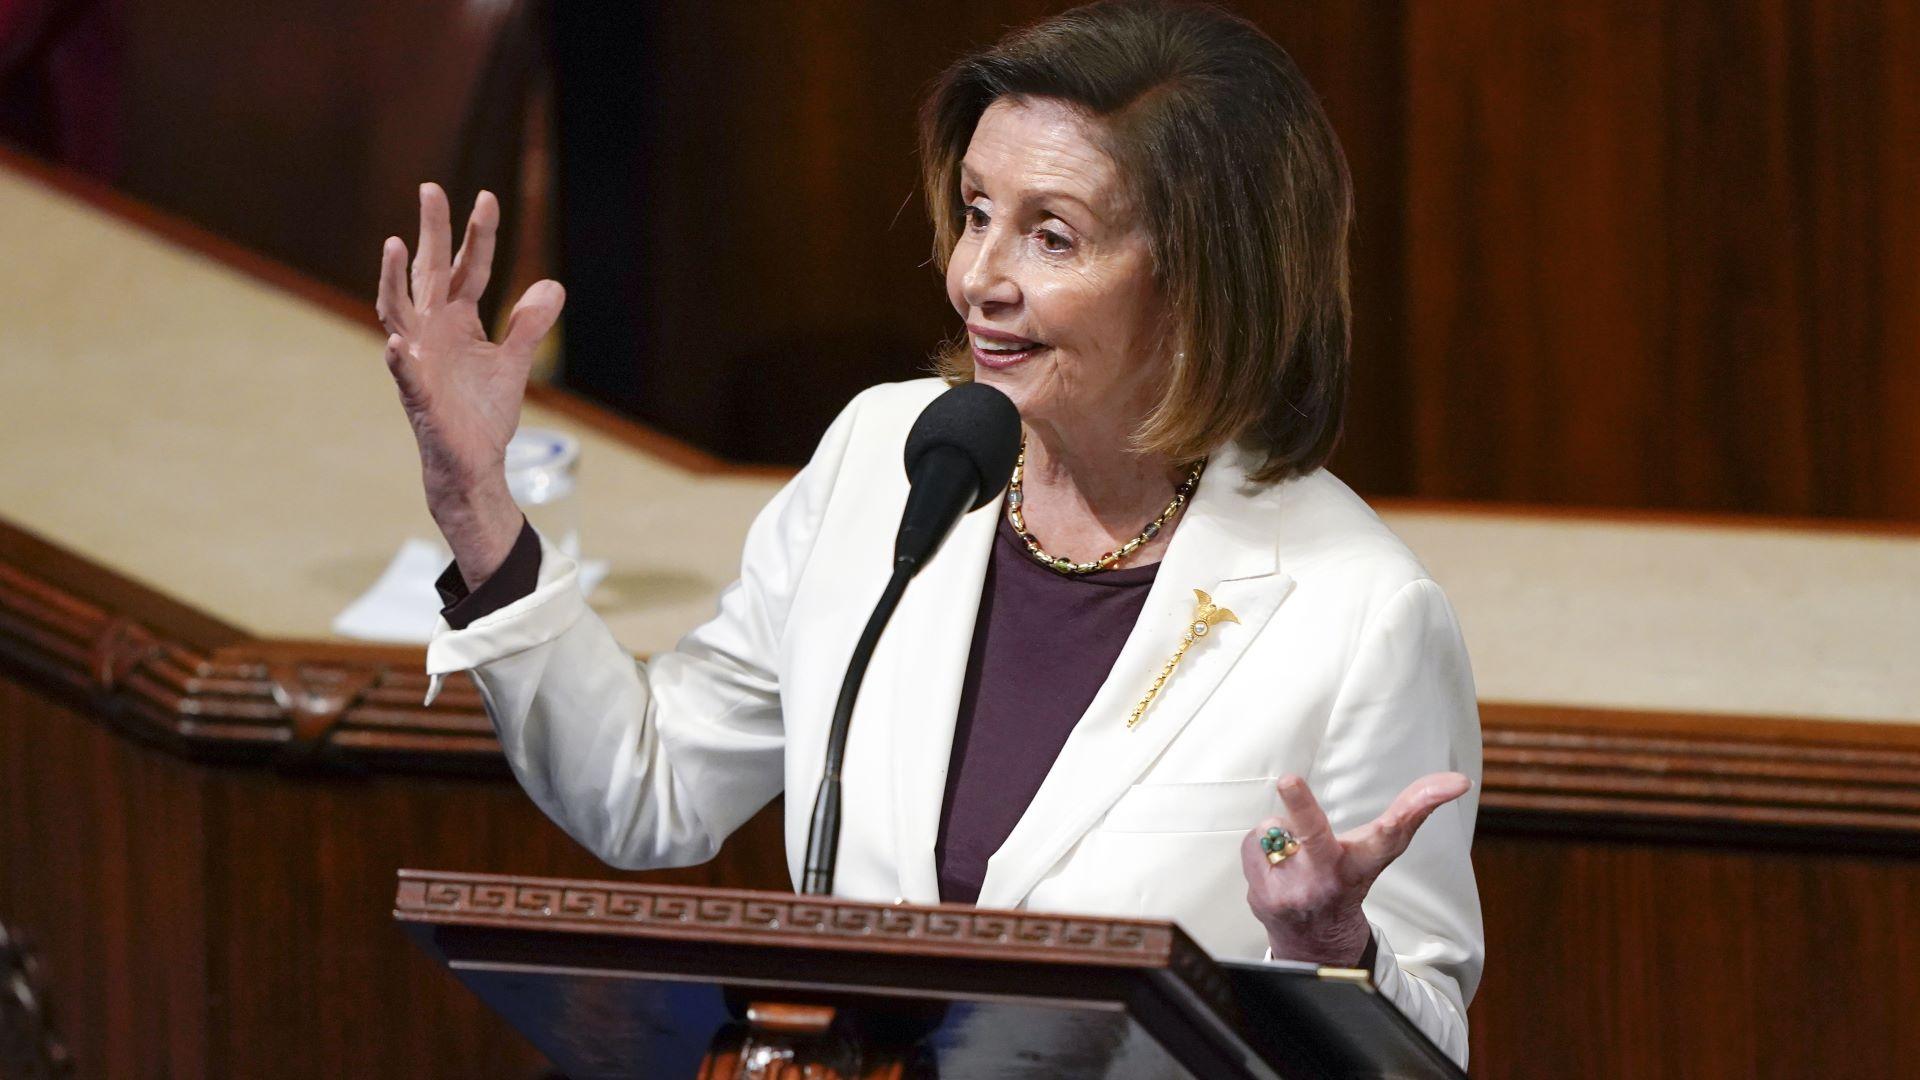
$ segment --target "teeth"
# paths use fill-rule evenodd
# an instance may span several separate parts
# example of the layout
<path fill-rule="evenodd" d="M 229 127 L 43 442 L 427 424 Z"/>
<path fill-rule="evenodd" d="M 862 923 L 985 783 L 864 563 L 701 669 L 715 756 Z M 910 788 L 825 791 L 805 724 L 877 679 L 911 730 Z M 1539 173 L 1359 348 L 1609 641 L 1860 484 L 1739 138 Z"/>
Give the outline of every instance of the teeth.
<path fill-rule="evenodd" d="M 976 347 L 985 352 L 1006 353 L 1020 352 L 1037 346 L 1039 343 L 1030 341 L 1012 342 L 990 340 L 976 334 L 969 337 Z"/>

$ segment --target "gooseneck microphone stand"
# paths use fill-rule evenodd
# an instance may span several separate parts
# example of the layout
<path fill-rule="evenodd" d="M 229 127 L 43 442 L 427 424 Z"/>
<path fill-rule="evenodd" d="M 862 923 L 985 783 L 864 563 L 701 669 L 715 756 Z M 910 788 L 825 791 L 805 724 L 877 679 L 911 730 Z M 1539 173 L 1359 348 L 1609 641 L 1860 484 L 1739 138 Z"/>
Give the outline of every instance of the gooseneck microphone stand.
<path fill-rule="evenodd" d="M 854 649 L 835 705 L 827 745 L 825 770 L 812 812 L 802 892 L 808 895 L 831 895 L 840 829 L 841 791 L 841 770 L 852 711 L 873 652 L 884 629 L 918 567 L 912 561 L 897 559 L 890 577 Z"/>
<path fill-rule="evenodd" d="M 1000 496 L 1019 450 L 1020 417 L 1006 395 L 980 383 L 967 383 L 944 392 L 923 410 L 906 439 L 905 464 L 910 486 L 896 539 L 891 574 L 853 650 L 831 720 L 823 774 L 811 816 L 801 893 L 826 896 L 832 893 L 841 820 L 841 775 L 851 717 L 871 657 L 909 582 L 964 513 L 981 508 Z"/>

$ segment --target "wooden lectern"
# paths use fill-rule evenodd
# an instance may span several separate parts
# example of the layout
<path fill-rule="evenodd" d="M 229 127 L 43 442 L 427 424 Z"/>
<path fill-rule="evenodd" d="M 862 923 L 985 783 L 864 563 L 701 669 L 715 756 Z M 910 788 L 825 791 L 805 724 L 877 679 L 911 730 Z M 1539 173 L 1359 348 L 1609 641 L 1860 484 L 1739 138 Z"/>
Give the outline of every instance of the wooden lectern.
<path fill-rule="evenodd" d="M 1364 971 L 1299 964 L 1216 962 L 1172 922 L 984 909 L 963 905 L 889 904 L 775 892 L 402 870 L 395 918 L 465 984 L 553 1060 L 568 1080 L 621 1077 L 804 1080 L 1067 1080 L 1074 1077 L 1230 1078 L 1463 1077 L 1461 1071 L 1373 988 Z"/>

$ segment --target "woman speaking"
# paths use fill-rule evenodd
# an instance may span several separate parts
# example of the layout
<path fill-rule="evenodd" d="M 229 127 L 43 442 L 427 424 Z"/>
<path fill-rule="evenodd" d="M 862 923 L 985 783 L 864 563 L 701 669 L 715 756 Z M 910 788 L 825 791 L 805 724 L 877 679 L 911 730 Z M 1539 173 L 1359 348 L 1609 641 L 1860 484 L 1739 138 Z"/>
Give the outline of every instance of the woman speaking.
<path fill-rule="evenodd" d="M 845 407 L 805 466 L 759 514 L 716 615 L 671 651 L 636 665 L 581 597 L 575 562 L 529 526 L 507 493 L 503 467 L 535 345 L 556 320 L 564 295 L 553 281 L 529 288 L 496 345 L 477 320 L 500 211 L 490 194 L 477 199 L 455 255 L 445 194 L 423 186 L 418 251 L 387 240 L 379 292 L 389 366 L 420 447 L 427 501 L 456 558 L 441 582 L 449 604 L 428 650 L 429 701 L 446 673 L 471 669 L 515 774 L 542 810 L 608 863 L 636 869 L 699 863 L 778 793 L 791 791 L 786 853 L 798 882 L 829 721 L 849 653 L 882 587 L 906 493 L 902 443 L 919 412 L 949 384 L 973 379 L 1005 392 L 1021 414 L 1022 448 L 1004 497 L 966 515 L 912 584 L 873 656 L 846 745 L 837 895 L 1174 919 L 1214 955 L 1366 967 L 1385 994 L 1458 1061 L 1467 1055 L 1465 1011 L 1483 964 L 1482 926 L 1469 856 L 1481 749 L 1472 680 L 1457 622 L 1438 585 L 1361 500 L 1322 467 L 1338 436 L 1348 380 L 1350 183 L 1339 144 L 1314 94 L 1283 50 L 1249 24 L 1204 6 L 1122 0 L 1080 8 L 1019 31 L 943 73 L 921 110 L 920 148 L 938 261 L 964 333 L 940 358 L 940 377 L 870 388 Z"/>

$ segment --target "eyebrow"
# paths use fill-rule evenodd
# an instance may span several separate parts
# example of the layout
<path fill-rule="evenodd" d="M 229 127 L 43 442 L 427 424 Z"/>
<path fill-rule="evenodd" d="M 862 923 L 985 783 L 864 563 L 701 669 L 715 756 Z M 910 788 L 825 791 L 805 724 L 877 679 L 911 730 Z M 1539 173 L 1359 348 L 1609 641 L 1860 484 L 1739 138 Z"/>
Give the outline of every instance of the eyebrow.
<path fill-rule="evenodd" d="M 1100 214 L 1082 198 L 1064 190 L 1053 188 L 1042 188 L 1027 193 L 1033 201 L 1044 202 L 1049 200 L 1070 202 L 1078 206 L 1096 220 L 1100 220 Z M 961 168 L 960 178 L 963 184 L 970 184 L 977 188 L 981 186 L 978 176 L 972 169 L 963 162 Z"/>

